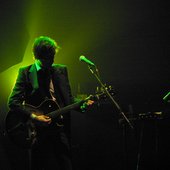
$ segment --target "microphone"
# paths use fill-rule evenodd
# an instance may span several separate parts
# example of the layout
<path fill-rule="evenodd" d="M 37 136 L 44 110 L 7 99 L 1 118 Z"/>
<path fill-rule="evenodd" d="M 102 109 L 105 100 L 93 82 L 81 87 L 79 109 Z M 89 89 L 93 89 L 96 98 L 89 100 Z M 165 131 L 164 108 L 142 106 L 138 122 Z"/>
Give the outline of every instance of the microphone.
<path fill-rule="evenodd" d="M 79 58 L 79 61 L 82 61 L 86 63 L 91 66 L 95 66 L 95 64 L 84 56 L 82 54 Z"/>
<path fill-rule="evenodd" d="M 164 101 L 168 101 L 169 103 L 170 93 L 169 91 L 163 98 Z"/>

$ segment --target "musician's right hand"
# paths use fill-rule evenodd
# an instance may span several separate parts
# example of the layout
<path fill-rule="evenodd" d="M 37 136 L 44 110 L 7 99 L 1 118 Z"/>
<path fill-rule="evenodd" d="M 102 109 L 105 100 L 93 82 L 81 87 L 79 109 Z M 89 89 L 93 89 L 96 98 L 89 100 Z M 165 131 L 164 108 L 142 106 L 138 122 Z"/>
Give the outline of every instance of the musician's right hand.
<path fill-rule="evenodd" d="M 40 122 L 42 122 L 50 124 L 51 122 L 51 118 L 45 115 L 36 115 L 32 113 L 31 116 L 31 118 Z"/>

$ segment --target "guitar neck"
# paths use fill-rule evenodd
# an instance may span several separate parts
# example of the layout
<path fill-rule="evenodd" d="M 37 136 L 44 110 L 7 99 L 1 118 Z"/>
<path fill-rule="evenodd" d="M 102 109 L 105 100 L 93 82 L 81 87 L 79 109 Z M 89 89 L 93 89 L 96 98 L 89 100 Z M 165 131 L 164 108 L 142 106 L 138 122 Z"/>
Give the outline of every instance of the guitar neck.
<path fill-rule="evenodd" d="M 82 100 L 80 101 L 75 103 L 64 107 L 57 110 L 51 112 L 47 114 L 45 114 L 51 118 L 51 119 L 55 119 L 56 118 L 60 115 L 68 112 L 74 109 L 76 109 L 86 100 Z"/>
<path fill-rule="evenodd" d="M 48 116 L 52 119 L 54 119 L 58 117 L 60 115 L 68 112 L 79 107 L 81 107 L 79 106 L 85 102 L 85 101 L 93 99 L 94 101 L 95 99 L 99 100 L 100 96 L 106 95 L 104 94 L 106 93 L 102 93 L 100 94 L 96 94 L 95 96 L 93 95 L 89 95 L 86 99 L 82 100 L 79 101 L 70 105 L 66 106 L 62 108 L 59 108 L 59 109 L 46 114 Z"/>

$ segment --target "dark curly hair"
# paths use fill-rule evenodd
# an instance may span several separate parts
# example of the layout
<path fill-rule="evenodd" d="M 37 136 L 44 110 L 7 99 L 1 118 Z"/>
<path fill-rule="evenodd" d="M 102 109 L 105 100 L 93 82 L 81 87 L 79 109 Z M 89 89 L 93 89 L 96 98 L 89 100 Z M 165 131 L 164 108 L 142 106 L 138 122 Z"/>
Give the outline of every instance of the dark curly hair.
<path fill-rule="evenodd" d="M 33 44 L 33 53 L 36 59 L 39 59 L 50 58 L 54 57 L 55 53 L 56 53 L 56 49 L 60 48 L 59 47 L 55 41 L 56 40 L 54 40 L 49 37 L 45 36 L 41 36 L 37 38 L 36 38 Z"/>

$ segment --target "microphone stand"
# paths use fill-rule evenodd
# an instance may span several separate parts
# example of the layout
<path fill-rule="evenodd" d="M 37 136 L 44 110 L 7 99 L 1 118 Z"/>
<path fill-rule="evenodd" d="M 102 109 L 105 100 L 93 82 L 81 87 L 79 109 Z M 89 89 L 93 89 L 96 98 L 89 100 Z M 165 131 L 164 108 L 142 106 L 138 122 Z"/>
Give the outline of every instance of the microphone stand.
<path fill-rule="evenodd" d="M 134 128 L 131 123 L 122 110 L 118 104 L 114 99 L 111 94 L 110 94 L 108 90 L 102 82 L 99 77 L 99 73 L 97 67 L 94 65 L 90 65 L 89 63 L 88 67 L 90 71 L 96 78 L 101 86 L 104 90 L 106 94 L 111 100 L 113 104 L 114 105 L 115 105 L 120 114 L 121 114 L 126 121 L 129 125 L 131 128 L 131 129 L 135 129 Z M 92 69 L 95 68 L 95 71 Z"/>

